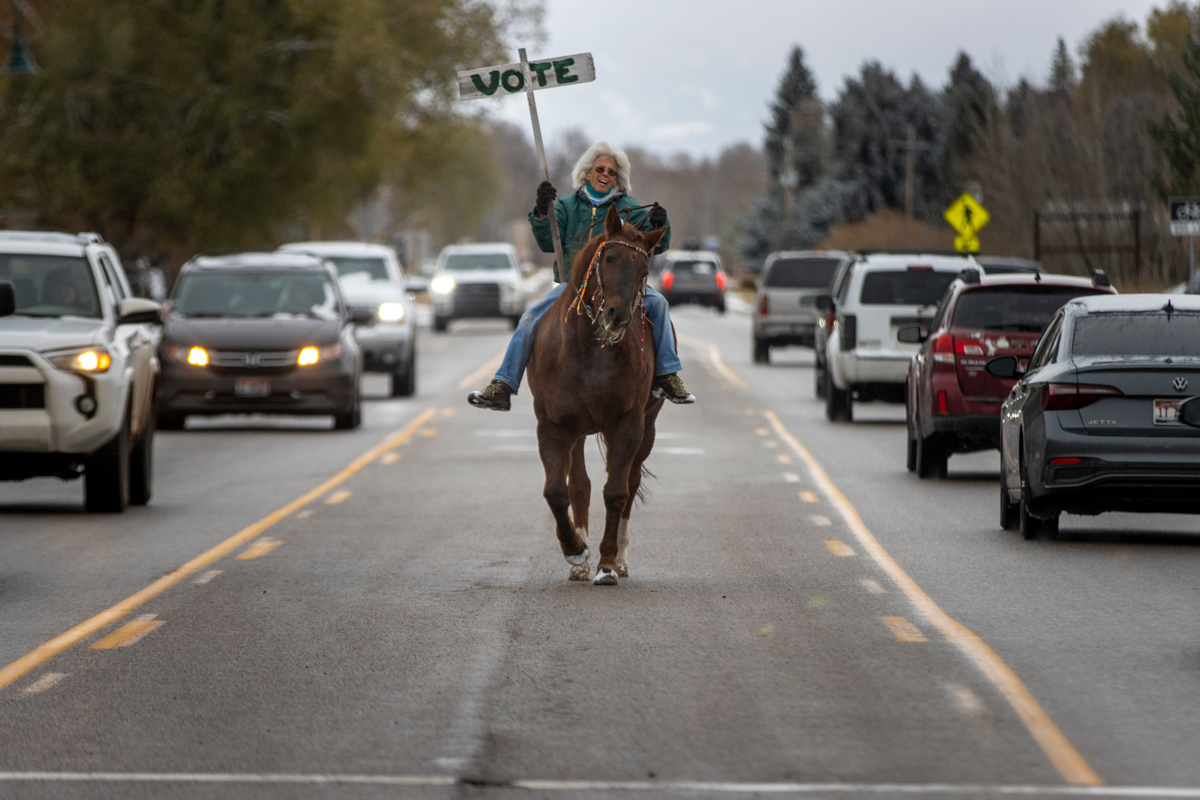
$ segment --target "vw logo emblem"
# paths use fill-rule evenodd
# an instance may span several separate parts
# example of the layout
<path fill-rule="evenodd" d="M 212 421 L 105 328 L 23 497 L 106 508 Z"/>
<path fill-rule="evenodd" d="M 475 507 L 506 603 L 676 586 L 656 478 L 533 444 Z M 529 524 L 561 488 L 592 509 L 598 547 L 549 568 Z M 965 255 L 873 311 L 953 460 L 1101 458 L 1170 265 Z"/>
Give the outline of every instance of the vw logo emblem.
<path fill-rule="evenodd" d="M 1176 377 L 1173 381 L 1173 388 L 1178 392 L 1183 392 L 1187 389 L 1188 383 L 1187 379 L 1183 377 Z"/>

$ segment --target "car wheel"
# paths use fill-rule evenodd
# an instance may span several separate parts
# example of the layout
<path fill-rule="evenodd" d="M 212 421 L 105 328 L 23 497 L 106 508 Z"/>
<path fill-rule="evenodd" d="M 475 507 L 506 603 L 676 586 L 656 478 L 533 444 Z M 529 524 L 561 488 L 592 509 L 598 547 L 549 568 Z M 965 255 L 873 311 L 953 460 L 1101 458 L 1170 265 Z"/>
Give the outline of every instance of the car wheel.
<path fill-rule="evenodd" d="M 919 425 L 916 432 L 915 455 L 915 470 L 919 478 L 923 479 L 934 478 L 942 478 L 946 477 L 948 456 L 944 438 L 937 434 L 927 437 L 920 435 Z"/>
<path fill-rule="evenodd" d="M 433 322 L 433 330 L 437 332 L 446 332 L 449 324 L 449 318 L 445 317 L 435 316 Z"/>
<path fill-rule="evenodd" d="M 753 359 L 755 363 L 769 363 L 769 358 L 770 348 L 768 343 L 756 335 L 753 337 Z"/>
<path fill-rule="evenodd" d="M 826 381 L 826 418 L 832 422 L 850 422 L 853 418 L 853 399 L 850 390 L 845 391 L 838 389 L 832 382 L 832 378 L 828 377 Z"/>
<path fill-rule="evenodd" d="M 1020 470 L 1021 480 L 1021 496 L 1019 506 L 1019 528 L 1024 539 L 1033 540 L 1040 538 L 1052 539 L 1057 538 L 1059 518 L 1057 513 L 1046 519 L 1034 516 L 1029 511 L 1031 495 L 1025 462 L 1022 454 Z"/>
<path fill-rule="evenodd" d="M 183 430 L 186 416 L 181 414 L 169 413 L 160 412 L 157 416 L 156 426 L 157 430 L 170 430 L 168 431 Z"/>
<path fill-rule="evenodd" d="M 361 399 L 357 394 L 350 409 L 343 413 L 334 415 L 334 428 L 337 430 L 353 430 L 358 428 L 361 424 Z"/>
<path fill-rule="evenodd" d="M 150 414 L 136 444 L 133 449 L 130 458 L 130 504 L 141 506 L 146 505 L 151 497 L 152 491 L 153 443 L 155 429 L 155 416 Z"/>
<path fill-rule="evenodd" d="M 521 314 L 512 316 L 509 318 L 512 329 L 515 331 L 518 327 L 522 318 Z"/>
<path fill-rule="evenodd" d="M 827 370 L 819 361 L 814 368 L 814 397 L 819 400 L 824 400 L 826 395 Z"/>
<path fill-rule="evenodd" d="M 917 461 L 917 454 L 916 441 L 917 433 L 910 415 L 906 413 L 906 428 L 907 432 L 906 447 L 906 468 L 908 472 L 915 472 Z"/>
<path fill-rule="evenodd" d="M 390 394 L 392 397 L 411 396 L 415 393 L 416 385 L 416 374 L 415 353 L 414 358 L 410 358 L 409 365 L 406 369 L 393 373 L 392 378 L 391 390 Z"/>
<path fill-rule="evenodd" d="M 121 513 L 128 507 L 130 499 L 130 458 L 128 417 L 118 434 L 99 450 L 85 460 L 84 475 L 85 510 L 91 513 Z"/>
<path fill-rule="evenodd" d="M 716 309 L 719 314 L 725 314 L 727 309 L 726 303 L 723 297 L 715 306 Z"/>
<path fill-rule="evenodd" d="M 1005 459 L 1002 439 L 999 448 L 1000 454 L 1000 524 L 1003 530 L 1009 531 L 1016 530 L 1020 527 L 1020 503 L 1013 503 L 1009 500 L 1006 482 L 1005 469 Z"/>

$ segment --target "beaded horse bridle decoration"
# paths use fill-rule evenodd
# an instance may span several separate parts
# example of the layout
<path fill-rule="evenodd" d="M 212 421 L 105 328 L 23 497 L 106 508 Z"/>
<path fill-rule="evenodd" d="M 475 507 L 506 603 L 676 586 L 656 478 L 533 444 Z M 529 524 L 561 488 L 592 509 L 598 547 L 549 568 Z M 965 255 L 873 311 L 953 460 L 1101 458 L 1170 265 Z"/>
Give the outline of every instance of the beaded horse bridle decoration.
<path fill-rule="evenodd" d="M 622 341 L 628 326 L 615 334 L 599 322 L 595 308 L 604 304 L 605 298 L 601 273 L 597 266 L 606 247 L 613 244 L 620 245 L 633 249 L 648 259 L 649 253 L 637 245 L 617 239 L 613 240 L 604 239 L 598 246 L 575 298 L 568 306 L 564 324 L 569 318 L 572 309 L 577 315 L 586 314 L 593 325 L 599 329 L 597 340 L 602 347 L 613 346 Z M 635 315 L 640 314 L 642 319 L 641 334 L 641 350 L 644 355 L 645 328 L 647 321 L 645 310 L 648 285 L 644 277 L 634 310 Z M 585 295 L 594 271 L 596 275 L 596 286 L 591 295 L 585 302 Z"/>

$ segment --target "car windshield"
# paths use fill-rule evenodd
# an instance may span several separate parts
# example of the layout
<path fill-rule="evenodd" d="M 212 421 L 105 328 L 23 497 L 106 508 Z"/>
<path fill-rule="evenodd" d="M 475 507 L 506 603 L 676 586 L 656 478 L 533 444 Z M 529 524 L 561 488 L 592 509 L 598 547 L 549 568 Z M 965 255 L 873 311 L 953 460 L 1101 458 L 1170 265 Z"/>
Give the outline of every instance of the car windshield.
<path fill-rule="evenodd" d="M 7 281 L 13 285 L 16 305 L 15 314 L 42 317 L 63 317 L 67 316 L 101 318 L 102 313 L 92 269 L 84 256 L 66 256 L 12 254 L 0 253 L 0 280 Z"/>
<path fill-rule="evenodd" d="M 1059 308 L 1072 298 L 1097 293 L 1070 287 L 1054 287 L 1041 289 L 1029 286 L 969 290 L 961 294 L 954 308 L 952 326 L 974 330 L 1041 333 Z"/>
<path fill-rule="evenodd" d="M 507 255 L 503 253 L 460 253 L 447 255 L 443 267 L 448 270 L 461 271 L 506 270 L 511 269 L 512 265 Z"/>
<path fill-rule="evenodd" d="M 334 320 L 338 315 L 337 296 L 330 281 L 323 274 L 270 271 L 227 271 L 185 275 L 180 278 L 172 305 L 172 312 L 192 317 L 260 317 L 303 316 Z"/>
<path fill-rule="evenodd" d="M 373 257 L 353 257 L 325 256 L 326 259 L 334 264 L 340 277 L 344 278 L 353 276 L 359 279 L 367 278 L 372 281 L 388 281 L 389 277 L 384 259 Z"/>
<path fill-rule="evenodd" d="M 906 305 L 921 306 L 936 305 L 947 286 L 952 282 L 958 273 L 947 271 L 936 271 L 927 268 L 919 269 L 876 271 L 868 273 L 864 278 L 860 300 L 863 305 Z"/>
<path fill-rule="evenodd" d="M 1147 312 L 1100 313 L 1076 318 L 1072 341 L 1072 351 L 1074 355 L 1200 358 L 1200 313 L 1155 311 Z"/>
<path fill-rule="evenodd" d="M 667 263 L 666 268 L 676 273 L 688 273 L 700 275 L 709 275 L 713 274 L 715 270 L 715 266 L 712 262 L 704 260 L 678 260 Z"/>
<path fill-rule="evenodd" d="M 783 288 L 828 288 L 839 263 L 839 259 L 825 258 L 797 258 L 795 259 L 778 259 L 772 263 L 765 281 L 766 287 Z"/>

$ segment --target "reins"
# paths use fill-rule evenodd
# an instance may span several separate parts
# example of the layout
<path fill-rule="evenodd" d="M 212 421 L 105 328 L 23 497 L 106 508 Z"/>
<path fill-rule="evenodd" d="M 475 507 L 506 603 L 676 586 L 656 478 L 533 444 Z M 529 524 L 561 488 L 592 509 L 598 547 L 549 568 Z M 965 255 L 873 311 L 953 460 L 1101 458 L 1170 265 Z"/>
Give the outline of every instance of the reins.
<path fill-rule="evenodd" d="M 606 247 L 611 244 L 618 244 L 635 250 L 649 260 L 649 253 L 637 245 L 621 240 L 610 240 L 603 238 L 597 247 L 577 294 L 568 306 L 564 324 L 569 320 L 571 309 L 575 310 L 577 316 L 585 313 L 594 327 L 598 327 L 596 305 L 604 305 L 605 297 L 601 272 L 597 266 Z M 645 327 L 648 320 L 645 311 L 648 288 L 647 277 L 643 279 L 634 310 L 635 315 L 640 312 L 642 321 L 640 349 L 644 357 Z M 601 333 L 597 335 L 597 340 L 602 348 L 608 345 L 616 345 L 622 341 L 628 326 L 614 336 L 601 326 Z M 584 299 L 593 271 L 596 273 L 597 285 L 585 303 Z"/>

